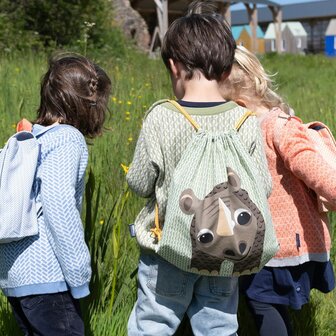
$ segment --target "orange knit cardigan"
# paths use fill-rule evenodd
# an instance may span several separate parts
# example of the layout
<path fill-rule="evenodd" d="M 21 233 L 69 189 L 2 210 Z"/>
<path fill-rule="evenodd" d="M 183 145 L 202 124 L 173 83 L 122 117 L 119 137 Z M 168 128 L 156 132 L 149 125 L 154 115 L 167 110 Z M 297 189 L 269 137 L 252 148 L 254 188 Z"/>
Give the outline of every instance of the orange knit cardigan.
<path fill-rule="evenodd" d="M 298 265 L 311 260 L 324 262 L 328 260 L 331 244 L 328 219 L 326 213 L 319 213 L 315 191 L 336 206 L 336 172 L 320 155 L 313 147 L 299 118 L 291 117 L 280 131 L 275 133 L 275 123 L 279 113 L 279 109 L 274 109 L 262 117 L 261 123 L 265 142 L 265 149 L 273 184 L 273 190 L 269 200 L 273 221 L 280 246 L 278 253 L 267 265 L 273 267 Z M 276 146 L 275 135 L 279 136 Z"/>

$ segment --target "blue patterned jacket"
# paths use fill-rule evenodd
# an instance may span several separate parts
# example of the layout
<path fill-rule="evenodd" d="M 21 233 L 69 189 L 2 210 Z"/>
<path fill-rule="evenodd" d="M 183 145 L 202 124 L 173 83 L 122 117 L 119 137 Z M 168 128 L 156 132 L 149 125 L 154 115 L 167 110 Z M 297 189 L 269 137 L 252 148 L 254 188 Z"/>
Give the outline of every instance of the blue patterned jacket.
<path fill-rule="evenodd" d="M 35 294 L 55 293 L 70 290 L 73 298 L 80 298 L 89 294 L 89 283 L 91 275 L 90 256 L 87 245 L 84 240 L 84 233 L 80 215 L 88 155 L 85 139 L 77 129 L 71 126 L 60 125 L 49 131 L 39 138 L 41 149 L 36 181 L 37 199 L 42 205 L 42 214 L 38 217 L 39 229 L 39 234 L 19 241 L 0 245 L 0 286 L 6 296 L 12 296 L 17 297 Z M 33 129 L 33 133 L 38 133 L 44 127 L 36 124 Z"/>

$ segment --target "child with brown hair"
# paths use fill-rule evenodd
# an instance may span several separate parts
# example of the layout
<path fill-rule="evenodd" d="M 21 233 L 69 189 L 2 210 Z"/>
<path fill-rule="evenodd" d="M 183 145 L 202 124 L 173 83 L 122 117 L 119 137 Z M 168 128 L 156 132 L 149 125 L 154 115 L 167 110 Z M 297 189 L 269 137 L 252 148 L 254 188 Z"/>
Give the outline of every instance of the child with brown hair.
<path fill-rule="evenodd" d="M 241 289 L 245 294 L 261 336 L 279 336 L 294 335 L 287 308 L 299 309 L 308 302 L 311 289 L 315 288 L 325 293 L 329 292 L 335 287 L 334 272 L 329 258 L 331 243 L 327 213 L 319 211 L 316 194 L 321 195 L 335 208 L 336 202 L 336 181 L 329 176 L 336 176 L 336 172 L 318 153 L 309 139 L 306 129 L 298 118 L 291 116 L 293 112 L 283 100 L 273 89 L 271 78 L 266 72 L 256 56 L 243 47 L 236 47 L 235 60 L 230 75 L 221 87 L 223 98 L 231 99 L 257 113 L 261 122 L 269 168 L 272 176 L 273 189 L 269 201 L 272 217 L 280 247 L 278 252 L 258 274 L 241 278 Z M 279 118 L 285 118 L 284 126 L 278 122 Z"/>
<path fill-rule="evenodd" d="M 185 314 L 189 316 L 194 335 L 236 335 L 237 330 L 238 278 L 234 277 L 200 275 L 182 270 L 156 254 L 157 238 L 152 234 L 155 229 L 155 204 L 158 204 L 158 220 L 164 225 L 167 204 L 168 192 L 173 174 L 182 154 L 191 140 L 195 131 L 184 117 L 172 103 L 162 101 L 155 103 L 145 117 L 136 147 L 133 160 L 127 175 L 128 184 L 138 195 L 148 198 L 147 204 L 141 211 L 135 221 L 136 236 L 141 248 L 141 253 L 138 272 L 138 297 L 128 322 L 128 336 L 153 335 L 173 335 Z M 173 22 L 166 33 L 161 52 L 162 58 L 170 74 L 173 90 L 178 102 L 204 129 L 214 132 L 222 132 L 232 129 L 237 121 L 246 113 L 245 109 L 232 102 L 227 102 L 222 98 L 219 86 L 231 70 L 236 45 L 229 27 L 221 16 L 204 7 L 201 1 L 192 4 L 189 13 Z M 251 156 L 256 163 L 262 176 L 260 189 L 270 191 L 271 185 L 258 120 L 250 116 L 239 130 L 245 148 L 252 149 Z"/>
<path fill-rule="evenodd" d="M 84 239 L 84 234 L 80 214 L 88 154 L 85 137 L 93 138 L 101 134 L 107 108 L 111 85 L 110 80 L 104 70 L 85 57 L 75 54 L 62 54 L 50 60 L 49 67 L 41 82 L 40 104 L 32 131 L 35 135 L 39 134 L 40 154 L 33 188 L 35 193 L 36 203 L 40 205 L 38 216 L 39 233 L 11 243 L 0 244 L 0 286 L 10 303 L 19 326 L 26 335 L 84 335 L 84 324 L 80 312 L 79 299 L 88 295 L 91 275 L 90 254 Z"/>

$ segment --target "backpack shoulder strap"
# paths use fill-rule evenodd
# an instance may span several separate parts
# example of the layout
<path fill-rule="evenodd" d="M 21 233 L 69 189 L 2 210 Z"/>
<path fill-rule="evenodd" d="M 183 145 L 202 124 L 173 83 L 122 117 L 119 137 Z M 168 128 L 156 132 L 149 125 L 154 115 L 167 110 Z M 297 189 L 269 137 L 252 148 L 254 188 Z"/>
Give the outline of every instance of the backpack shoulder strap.
<path fill-rule="evenodd" d="M 173 100 L 166 100 L 175 107 L 190 123 L 197 132 L 200 128 L 200 127 L 198 124 L 191 116 L 177 101 Z"/>
<path fill-rule="evenodd" d="M 154 103 L 148 111 L 147 114 L 156 106 L 157 106 L 166 102 L 168 102 L 176 108 L 189 122 L 197 132 L 200 128 L 199 124 L 194 120 L 191 116 L 177 101 L 169 99 L 164 99 Z M 256 116 L 256 113 L 251 111 L 246 111 L 241 118 L 237 121 L 235 125 L 235 129 L 238 131 L 247 119 L 251 116 Z"/>
<path fill-rule="evenodd" d="M 185 109 L 177 102 L 173 100 L 168 100 L 169 104 L 170 103 L 177 108 L 179 112 L 181 112 L 194 128 L 197 132 L 200 128 L 200 127 L 197 123 Z M 251 111 L 246 111 L 243 115 L 237 122 L 235 125 L 235 129 L 238 131 L 247 119 L 251 116 L 256 116 L 256 113 Z"/>
<path fill-rule="evenodd" d="M 235 126 L 235 130 L 238 131 L 239 131 L 239 130 L 246 120 L 251 116 L 256 116 L 256 113 L 251 111 L 246 111 L 242 116 L 236 123 Z"/>
<path fill-rule="evenodd" d="M 283 128 L 290 119 L 293 118 L 301 122 L 302 122 L 300 118 L 290 115 L 284 112 L 281 109 L 277 108 L 276 108 L 272 110 L 274 111 L 278 111 L 278 113 L 274 126 L 274 138 L 273 140 L 276 148 L 279 148 L 280 144 L 281 133 Z"/>
<path fill-rule="evenodd" d="M 154 103 L 147 111 L 145 115 L 145 119 L 149 113 L 157 106 L 161 105 L 165 103 L 169 103 L 175 107 L 181 114 L 185 116 L 185 117 L 191 124 L 196 131 L 197 131 L 201 128 L 200 127 L 197 123 L 191 116 L 179 103 L 174 100 L 168 99 L 163 99 Z"/>
<path fill-rule="evenodd" d="M 277 117 L 275 122 L 274 129 L 274 143 L 277 149 L 279 147 L 280 143 L 281 132 L 283 127 L 284 127 L 290 117 L 291 116 L 284 114 L 286 113 L 280 113 Z"/>

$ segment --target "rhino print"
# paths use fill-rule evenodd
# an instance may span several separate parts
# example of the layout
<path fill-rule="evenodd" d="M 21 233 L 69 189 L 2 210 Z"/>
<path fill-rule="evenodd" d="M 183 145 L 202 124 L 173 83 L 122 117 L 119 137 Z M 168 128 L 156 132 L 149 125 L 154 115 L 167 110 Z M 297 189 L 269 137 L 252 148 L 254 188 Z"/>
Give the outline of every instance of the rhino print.
<path fill-rule="evenodd" d="M 233 273 L 237 272 L 240 273 L 247 270 L 251 270 L 259 266 L 263 248 L 265 232 L 265 225 L 263 217 L 261 213 L 249 196 L 246 190 L 241 189 L 239 177 L 232 169 L 228 168 L 228 181 L 217 185 L 213 189 L 203 200 L 199 200 L 191 189 L 184 190 L 180 197 L 180 207 L 183 212 L 189 215 L 193 215 L 190 230 L 190 234 L 192 242 L 192 251 L 191 268 L 195 268 L 198 270 L 205 270 L 212 274 L 218 274 L 223 260 L 231 260 L 234 264 Z"/>

